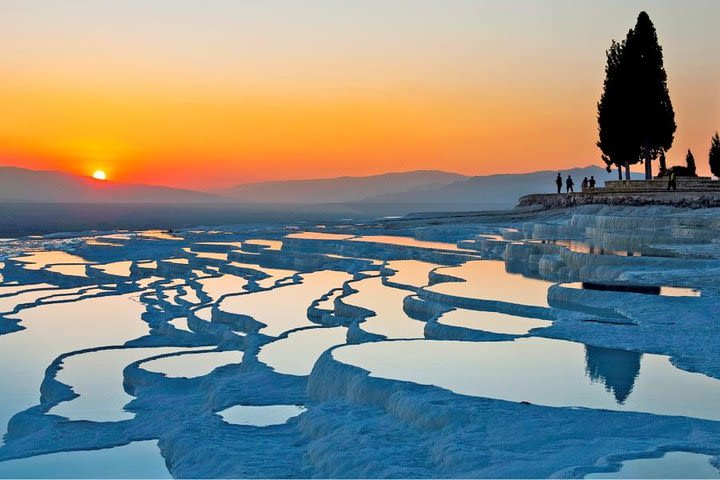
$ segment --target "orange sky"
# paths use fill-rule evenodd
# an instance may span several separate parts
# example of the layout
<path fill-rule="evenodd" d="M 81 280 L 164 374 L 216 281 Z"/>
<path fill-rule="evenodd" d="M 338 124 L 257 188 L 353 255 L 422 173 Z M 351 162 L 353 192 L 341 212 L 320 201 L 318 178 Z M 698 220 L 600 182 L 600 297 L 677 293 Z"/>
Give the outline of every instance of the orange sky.
<path fill-rule="evenodd" d="M 270 8 L 263 2 L 191 1 L 57 2 L 52 5 L 34 0 L 4 2 L 8 14 L 0 18 L 0 164 L 65 171 L 85 175 L 102 168 L 112 180 L 198 188 L 217 188 L 256 180 L 325 177 L 420 169 L 440 169 L 470 174 L 514 172 L 597 164 L 595 104 L 601 91 L 605 48 L 632 26 L 641 5 L 618 2 L 605 5 L 557 0 L 555 12 L 544 2 L 409 2 L 315 2 L 308 8 L 288 0 Z M 704 173 L 710 136 L 720 125 L 720 60 L 699 50 L 720 43 L 720 32 L 704 20 L 711 14 L 720 19 L 720 4 L 699 2 L 691 15 L 670 3 L 654 2 L 649 9 L 664 47 L 679 131 L 668 163 L 680 162 L 691 146 Z"/>

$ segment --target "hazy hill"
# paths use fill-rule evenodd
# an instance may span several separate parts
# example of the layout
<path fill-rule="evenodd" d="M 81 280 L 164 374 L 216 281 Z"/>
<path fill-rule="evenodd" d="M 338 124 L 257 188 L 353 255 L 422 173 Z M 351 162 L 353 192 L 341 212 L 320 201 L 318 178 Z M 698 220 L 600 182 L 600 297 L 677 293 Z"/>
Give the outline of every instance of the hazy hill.
<path fill-rule="evenodd" d="M 316 204 L 360 201 L 368 198 L 386 194 L 400 194 L 414 191 L 420 188 L 439 188 L 469 177 L 458 174 L 439 171 L 413 171 L 358 177 L 342 177 L 327 179 L 283 181 L 276 181 L 247 184 L 224 190 L 218 193 L 237 201 L 257 203 L 295 203 Z"/>
<path fill-rule="evenodd" d="M 465 204 L 469 207 L 489 207 L 495 205 L 499 207 L 508 207 L 516 205 L 519 197 L 531 193 L 551 193 L 556 191 L 555 178 L 559 171 L 565 179 L 569 172 L 575 183 L 575 191 L 580 191 L 580 185 L 584 177 L 595 176 L 598 187 L 602 187 L 605 180 L 615 179 L 617 175 L 595 166 L 565 170 L 552 170 L 518 174 L 498 174 L 494 175 L 470 177 L 439 187 L 419 187 L 410 191 L 378 195 L 367 197 L 364 201 L 370 203 L 390 203 L 415 204 L 420 211 L 423 204 L 446 204 L 460 205 Z M 563 192 L 565 187 L 563 183 Z"/>
<path fill-rule="evenodd" d="M 29 202 L 35 203 L 50 202 L 73 203 L 192 203 L 222 200 L 210 194 L 166 187 L 117 183 L 109 181 L 100 181 L 90 178 L 54 171 L 38 171 L 13 167 L 0 167 L 0 201 Z"/>
<path fill-rule="evenodd" d="M 435 210 L 445 208 L 451 210 L 481 208 L 504 208 L 514 206 L 520 196 L 531 193 L 553 192 L 555 188 L 554 181 L 557 170 L 519 174 L 505 174 L 471 177 L 439 171 L 418 171 L 358 177 L 344 177 L 325 179 L 265 182 L 243 185 L 214 194 L 166 187 L 129 184 L 104 181 L 53 171 L 37 171 L 12 167 L 0 167 L 0 201 L 11 202 L 56 203 L 241 203 L 247 206 L 260 204 L 278 209 L 287 209 L 295 205 L 351 205 L 364 210 L 381 211 L 384 204 L 388 210 L 410 211 Z M 569 173 L 573 176 L 578 191 L 583 177 L 594 175 L 602 187 L 604 180 L 616 178 L 599 167 L 585 167 L 561 172 L 564 178 Z"/>

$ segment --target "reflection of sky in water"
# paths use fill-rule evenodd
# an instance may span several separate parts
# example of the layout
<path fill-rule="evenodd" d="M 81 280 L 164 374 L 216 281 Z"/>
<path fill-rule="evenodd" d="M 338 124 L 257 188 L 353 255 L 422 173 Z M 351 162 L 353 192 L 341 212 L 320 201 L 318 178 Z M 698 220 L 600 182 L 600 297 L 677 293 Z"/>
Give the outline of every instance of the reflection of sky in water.
<path fill-rule="evenodd" d="M 347 328 L 343 327 L 334 327 L 330 328 L 314 328 L 297 331 L 292 333 L 285 338 L 273 342 L 262 347 L 259 354 L 258 359 L 280 373 L 295 375 L 309 375 L 317 359 L 324 351 L 333 346 L 346 343 Z"/>
<path fill-rule="evenodd" d="M 138 236 L 149 239 L 164 240 L 182 240 L 182 238 L 177 236 L 173 235 L 167 231 L 159 230 L 147 230 L 143 231 L 136 232 Z"/>
<path fill-rule="evenodd" d="M 51 409 L 49 413 L 66 417 L 72 420 L 87 420 L 99 422 L 119 421 L 132 418 L 135 414 L 122 410 L 124 406 L 134 398 L 123 390 L 123 369 L 129 364 L 147 357 L 184 350 L 179 347 L 163 347 L 159 348 L 132 348 L 105 350 L 77 355 L 66 358 L 56 378 L 62 383 L 71 387 L 79 397 L 60 403 Z"/>
<path fill-rule="evenodd" d="M 189 378 L 203 376 L 208 374 L 216 368 L 231 364 L 238 364 L 242 362 L 243 352 L 234 351 L 208 352 L 176 355 L 157 359 L 142 363 L 141 368 L 148 371 L 165 374 L 168 377 L 184 377 Z"/>
<path fill-rule="evenodd" d="M 161 261 L 165 263 L 170 263 L 186 265 L 189 264 L 189 260 L 186 258 L 175 258 L 171 259 L 165 259 Z"/>
<path fill-rule="evenodd" d="M 712 456 L 687 452 L 669 452 L 659 458 L 647 458 L 624 461 L 619 472 L 589 474 L 583 478 L 590 479 L 602 479 L 606 478 L 621 479 L 653 479 L 662 478 L 666 479 L 701 478 L 720 478 L 720 473 L 716 467 L 712 466 L 710 462 Z"/>
<path fill-rule="evenodd" d="M 294 270 L 271 268 L 262 267 L 257 264 L 238 262 L 232 262 L 227 265 L 234 267 L 262 272 L 270 277 L 257 282 L 263 287 L 271 287 L 277 280 L 293 276 L 298 272 Z M 248 253 L 243 252 L 244 254 L 253 255 Z"/>
<path fill-rule="evenodd" d="M 209 252 L 198 251 L 194 251 L 189 248 L 185 248 L 182 250 L 193 256 L 201 259 L 205 259 L 218 260 L 225 262 L 227 261 L 227 253 Z"/>
<path fill-rule="evenodd" d="M 276 425 L 285 423 L 290 419 L 297 416 L 306 411 L 305 407 L 297 405 L 277 405 L 255 406 L 236 405 L 217 413 L 228 423 L 240 425 L 265 426 Z"/>
<path fill-rule="evenodd" d="M 325 300 L 318 302 L 316 308 L 324 310 L 328 310 L 330 311 L 334 310 L 334 302 L 336 298 L 340 297 L 343 293 L 342 289 L 338 288 L 331 293 Z"/>
<path fill-rule="evenodd" d="M 524 305 L 547 307 L 547 290 L 554 283 L 524 277 L 518 274 L 507 273 L 504 261 L 484 260 L 468 262 L 458 267 L 440 268 L 438 273 L 454 276 L 466 280 L 465 282 L 453 282 L 441 283 L 428 287 L 429 291 L 468 298 L 493 300 Z"/>
<path fill-rule="evenodd" d="M 2 296 L 32 289 L 45 288 L 54 288 L 54 285 L 49 284 L 45 283 L 25 284 L 19 284 L 15 282 L 9 282 L 0 286 L 0 296 Z"/>
<path fill-rule="evenodd" d="M 701 374 L 685 372 L 672 366 L 667 357 L 647 354 L 640 356 L 612 350 L 601 355 L 585 349 L 584 345 L 572 342 L 535 338 L 529 338 L 508 342 L 402 341 L 372 343 L 343 347 L 334 351 L 333 355 L 337 360 L 369 370 L 373 376 L 435 385 L 462 394 L 556 406 L 578 406 L 616 410 L 645 412 L 720 420 L 720 381 Z M 626 396 L 622 404 L 617 400 Z"/>
<path fill-rule="evenodd" d="M 45 305 L 22 311 L 16 316 L 27 329 L 0 336 L 0 390 L 3 396 L 0 406 L 0 434 L 4 434 L 9 418 L 17 412 L 37 404 L 39 399 L 39 389 L 47 367 L 58 356 L 67 352 L 104 345 L 118 345 L 148 333 L 148 325 L 139 318 L 144 309 L 142 305 L 132 300 L 130 294 L 83 300 L 77 302 Z"/>
<path fill-rule="evenodd" d="M 96 265 L 92 268 L 96 268 L 108 274 L 118 276 L 122 276 L 126 277 L 130 276 L 130 268 L 133 262 L 129 261 L 120 261 L 101 265 Z"/>
<path fill-rule="evenodd" d="M 440 266 L 436 264 L 415 260 L 395 260 L 387 262 L 386 267 L 396 271 L 393 275 L 388 278 L 391 282 L 416 287 L 420 287 L 428 285 L 429 281 L 429 274 L 431 270 Z"/>
<path fill-rule="evenodd" d="M 355 235 L 339 234 L 334 233 L 312 232 L 301 232 L 297 233 L 293 233 L 286 236 L 288 238 L 312 239 L 313 240 L 344 240 L 352 238 Z"/>
<path fill-rule="evenodd" d="M 79 451 L 56 453 L 22 459 L 0 462 L 0 477 L 7 478 L 160 478 L 172 478 L 167 470 L 156 441 L 149 440 L 131 443 L 127 445 L 101 450 Z"/>
<path fill-rule="evenodd" d="M 201 308 L 193 312 L 195 316 L 205 321 L 211 321 L 212 313 L 212 307 L 207 307 Z"/>
<path fill-rule="evenodd" d="M 238 248 L 243 244 L 240 242 L 197 242 L 196 245 L 211 245 L 227 247 L 232 248 Z"/>
<path fill-rule="evenodd" d="M 172 325 L 176 328 L 183 331 L 192 332 L 188 325 L 188 322 L 186 317 L 180 317 L 172 319 L 167 322 Z"/>
<path fill-rule="evenodd" d="M 443 242 L 420 240 L 411 237 L 380 235 L 376 236 L 361 236 L 350 239 L 352 241 L 379 243 L 415 247 L 415 248 L 438 249 L 442 250 L 465 251 L 469 250 L 458 248 L 456 244 Z"/>
<path fill-rule="evenodd" d="M 221 310 L 232 313 L 240 313 L 248 315 L 268 326 L 261 328 L 260 333 L 272 336 L 277 336 L 292 329 L 315 325 L 307 319 L 307 309 L 313 301 L 318 299 L 331 290 L 344 282 L 353 278 L 350 274 L 344 272 L 330 271 L 321 271 L 302 275 L 302 283 L 284 286 L 270 290 L 235 296 L 223 300 L 220 306 Z"/>
<path fill-rule="evenodd" d="M 69 276 L 83 277 L 87 277 L 85 264 L 64 264 L 62 265 L 53 265 L 47 268 L 47 271 L 58 273 Z"/>
<path fill-rule="evenodd" d="M 437 322 L 441 324 L 496 333 L 514 334 L 518 335 L 528 333 L 531 329 L 546 327 L 552 325 L 551 321 L 505 314 L 496 312 L 490 312 L 461 309 L 456 309 L 441 315 Z"/>
<path fill-rule="evenodd" d="M 62 298 L 67 295 L 73 295 L 78 293 L 82 288 L 76 287 L 77 288 L 58 289 L 58 288 L 47 290 L 29 291 L 6 297 L 0 297 L 0 312 L 11 312 L 18 305 L 27 304 L 31 304 L 47 297 L 53 297 L 48 299 L 48 301 L 52 301 L 57 298 Z"/>
<path fill-rule="evenodd" d="M 189 285 L 184 287 L 185 293 L 176 297 L 192 304 L 199 304 L 200 300 L 197 295 L 196 291 Z"/>
<path fill-rule="evenodd" d="M 197 282 L 201 285 L 204 292 L 214 300 L 218 300 L 223 295 L 230 293 L 238 293 L 243 291 L 243 287 L 247 284 L 247 280 L 239 276 L 228 274 L 224 274 L 217 277 L 210 278 L 198 279 Z"/>
<path fill-rule="evenodd" d="M 15 260 L 25 263 L 24 268 L 31 270 L 38 270 L 50 264 L 63 263 L 90 263 L 81 257 L 70 254 L 64 251 L 41 251 L 31 253 L 28 255 L 12 258 Z"/>
<path fill-rule="evenodd" d="M 244 244 L 266 246 L 265 250 L 270 250 L 277 251 L 281 249 L 282 245 L 282 240 L 252 239 L 243 241 Z"/>
<path fill-rule="evenodd" d="M 358 291 L 342 299 L 344 303 L 365 308 L 375 312 L 375 316 L 368 317 L 365 321 L 360 324 L 360 328 L 368 332 L 384 335 L 388 338 L 424 338 L 424 332 L 425 322 L 412 319 L 406 315 L 403 309 L 403 300 L 411 293 L 404 290 L 383 286 L 381 277 L 373 277 L 352 283 L 351 287 Z"/>

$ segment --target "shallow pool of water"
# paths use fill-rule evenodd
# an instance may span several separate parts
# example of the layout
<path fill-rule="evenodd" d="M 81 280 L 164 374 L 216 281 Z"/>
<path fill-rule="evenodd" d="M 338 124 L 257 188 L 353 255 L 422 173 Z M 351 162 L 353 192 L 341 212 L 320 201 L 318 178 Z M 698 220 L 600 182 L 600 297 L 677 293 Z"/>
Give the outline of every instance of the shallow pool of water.
<path fill-rule="evenodd" d="M 488 332 L 519 335 L 528 333 L 531 329 L 542 328 L 552 325 L 551 321 L 512 315 L 495 312 L 491 312 L 460 309 L 455 309 L 440 316 L 437 322 L 441 324 Z"/>
<path fill-rule="evenodd" d="M 148 230 L 144 231 L 140 231 L 136 232 L 138 236 L 146 239 L 163 240 L 183 240 L 182 237 L 177 236 L 173 235 L 170 231 L 158 230 Z"/>
<path fill-rule="evenodd" d="M 247 280 L 239 276 L 228 274 L 223 274 L 217 277 L 205 278 L 196 281 L 201 285 L 204 292 L 214 300 L 218 300 L 222 296 L 226 294 L 242 292 L 247 284 Z"/>
<path fill-rule="evenodd" d="M 258 356 L 259 360 L 280 373 L 303 376 L 309 375 L 319 356 L 326 350 L 334 346 L 346 343 L 347 327 L 333 327 L 331 328 L 312 328 L 293 332 L 286 337 L 268 344 L 262 347 Z"/>
<path fill-rule="evenodd" d="M 218 260 L 224 262 L 228 262 L 228 253 L 202 252 L 196 252 L 189 249 L 183 249 L 188 253 L 199 259 L 203 259 Z"/>
<path fill-rule="evenodd" d="M 444 250 L 468 252 L 473 254 L 477 253 L 470 250 L 464 249 L 457 247 L 457 245 L 453 243 L 433 241 L 419 240 L 412 237 L 383 235 L 367 235 L 348 239 L 351 241 L 378 243 L 429 249 Z"/>
<path fill-rule="evenodd" d="M 156 440 L 148 440 L 117 447 L 99 450 L 77 451 L 56 453 L 21 459 L 0 462 L 0 477 L 5 478 L 117 478 L 172 478 L 168 471 L 157 444 Z"/>
<path fill-rule="evenodd" d="M 359 291 L 343 298 L 344 303 L 364 308 L 373 311 L 375 315 L 367 318 L 359 325 L 363 330 L 372 333 L 383 335 L 388 338 L 424 338 L 424 331 L 425 323 L 408 317 L 403 310 L 403 299 L 412 293 L 405 290 L 383 286 L 381 277 L 371 277 L 351 284 L 352 289 Z"/>
<path fill-rule="evenodd" d="M 328 271 L 321 271 L 302 275 L 302 283 L 282 286 L 268 290 L 225 298 L 218 307 L 224 312 L 246 314 L 267 326 L 261 328 L 260 333 L 271 336 L 277 336 L 287 331 L 303 327 L 314 326 L 307 318 L 307 310 L 313 302 L 353 277 L 349 274 L 344 272 Z"/>
<path fill-rule="evenodd" d="M 523 338 L 515 341 L 488 342 L 429 341 L 425 340 L 391 341 L 346 346 L 333 351 L 333 355 L 338 361 L 365 368 L 374 376 L 437 386 L 462 394 L 552 406 L 570 406 L 684 416 L 720 420 L 720 381 L 701 374 L 685 372 L 672 366 L 669 357 L 587 346 L 575 342 L 537 338 Z"/>
<path fill-rule="evenodd" d="M 38 251 L 19 257 L 12 258 L 15 260 L 25 263 L 24 268 L 31 270 L 39 270 L 52 264 L 67 263 L 90 263 L 81 257 L 62 251 Z"/>
<path fill-rule="evenodd" d="M 510 303 L 533 306 L 548 307 L 547 292 L 549 288 L 554 283 L 525 277 L 519 274 L 507 273 L 504 261 L 484 260 L 468 262 L 458 267 L 450 267 L 438 269 L 437 272 L 466 280 L 462 282 L 452 282 L 440 283 L 427 288 L 430 291 L 460 297 Z"/>
<path fill-rule="evenodd" d="M 429 284 L 429 275 L 430 271 L 440 266 L 440 265 L 422 261 L 414 260 L 396 260 L 387 262 L 386 267 L 396 272 L 392 275 L 387 277 L 390 282 L 417 288 L 425 286 Z"/>
<path fill-rule="evenodd" d="M 63 264 L 59 265 L 52 265 L 46 268 L 47 271 L 67 276 L 80 277 L 87 277 L 85 264 Z"/>
<path fill-rule="evenodd" d="M 624 461 L 620 470 L 616 472 L 589 474 L 583 478 L 590 479 L 681 479 L 685 478 L 708 479 L 715 479 L 720 478 L 720 471 L 710 463 L 712 456 L 687 452 L 669 452 L 659 458 L 646 458 Z"/>
<path fill-rule="evenodd" d="M 334 233 L 312 232 L 300 232 L 296 233 L 293 233 L 286 236 L 288 238 L 310 239 L 313 240 L 346 240 L 351 238 L 355 235 L 340 234 Z"/>
<path fill-rule="evenodd" d="M 236 405 L 217 413 L 228 423 L 239 425 L 260 426 L 260 427 L 283 424 L 307 410 L 305 407 L 298 405 L 274 405 L 258 406 Z"/>
<path fill-rule="evenodd" d="M 96 268 L 107 274 L 117 276 L 129 277 L 131 273 L 130 268 L 132 264 L 132 261 L 119 261 L 101 265 L 96 265 L 92 268 Z"/>
<path fill-rule="evenodd" d="M 139 318 L 145 310 L 143 305 L 133 300 L 132 294 L 80 300 L 75 302 L 44 305 L 24 310 L 16 316 L 27 329 L 0 336 L 0 389 L 3 393 L 0 405 L 0 435 L 4 434 L 10 417 L 20 411 L 37 404 L 40 396 L 40 386 L 48 366 L 61 354 L 78 350 L 105 345 L 121 345 L 127 341 L 146 335 L 149 331 L 148 325 Z"/>
<path fill-rule="evenodd" d="M 265 247 L 262 250 L 279 251 L 282 247 L 282 241 L 278 240 L 255 239 L 244 240 L 243 244 L 250 245 Z"/>
<path fill-rule="evenodd" d="M 192 378 L 207 375 L 217 368 L 227 365 L 234 364 L 241 364 L 244 352 L 236 351 L 220 351 L 218 352 L 209 352 L 187 353 L 159 358 L 142 363 L 141 368 L 145 370 L 163 374 L 168 377 L 179 378 Z"/>
<path fill-rule="evenodd" d="M 11 312 L 19 305 L 30 305 L 44 298 L 49 298 L 58 296 L 75 294 L 79 292 L 81 288 L 65 288 L 61 289 L 57 288 L 44 288 L 40 290 L 22 287 L 18 289 L 18 294 L 0 297 L 0 313 L 7 312 Z"/>
<path fill-rule="evenodd" d="M 192 332 L 188 325 L 188 321 L 186 317 L 180 317 L 172 319 L 167 322 L 176 328 L 176 329 L 181 330 L 188 332 Z"/>
<path fill-rule="evenodd" d="M 57 375 L 57 380 L 66 385 L 70 386 L 79 397 L 60 403 L 51 409 L 48 413 L 62 416 L 72 420 L 86 420 L 100 422 L 118 421 L 133 418 L 134 414 L 124 410 L 124 406 L 134 398 L 123 389 L 123 370 L 129 364 L 147 357 L 186 350 L 179 347 L 161 347 L 157 348 L 131 348 L 104 350 L 71 356 L 63 360 L 62 368 Z"/>

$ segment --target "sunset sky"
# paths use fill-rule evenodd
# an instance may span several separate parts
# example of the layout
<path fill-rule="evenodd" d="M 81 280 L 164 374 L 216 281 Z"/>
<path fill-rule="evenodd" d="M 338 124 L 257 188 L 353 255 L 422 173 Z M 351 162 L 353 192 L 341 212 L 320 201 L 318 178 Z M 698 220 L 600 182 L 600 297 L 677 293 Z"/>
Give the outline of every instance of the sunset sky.
<path fill-rule="evenodd" d="M 643 8 L 651 15 L 663 47 L 678 129 L 668 164 L 682 163 L 686 150 L 692 147 L 702 174 L 707 174 L 707 152 L 712 133 L 720 128 L 720 1 L 646 1 L 318 0 L 290 1 L 258 0 L 4 0 L 0 6 L 0 164 L 39 169 L 50 169 L 85 175 L 102 168 L 111 180 L 195 188 L 216 188 L 259 180 L 328 177 L 420 169 L 438 169 L 473 174 L 528 171 L 599 164 L 595 110 L 604 78 L 605 51 L 612 38 L 622 39 Z"/>

